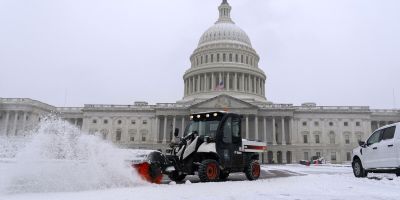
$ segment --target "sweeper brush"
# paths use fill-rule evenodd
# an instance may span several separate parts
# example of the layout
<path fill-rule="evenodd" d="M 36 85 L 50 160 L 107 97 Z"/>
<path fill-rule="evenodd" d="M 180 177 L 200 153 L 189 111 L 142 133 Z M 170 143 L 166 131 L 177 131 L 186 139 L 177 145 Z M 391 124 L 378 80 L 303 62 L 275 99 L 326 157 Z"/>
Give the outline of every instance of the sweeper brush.
<path fill-rule="evenodd" d="M 142 179 L 151 183 L 153 183 L 160 184 L 162 180 L 163 176 L 161 169 L 161 168 L 155 165 L 150 164 L 147 162 L 143 162 L 145 163 L 138 164 L 134 164 L 133 166 L 137 171 L 139 175 Z"/>

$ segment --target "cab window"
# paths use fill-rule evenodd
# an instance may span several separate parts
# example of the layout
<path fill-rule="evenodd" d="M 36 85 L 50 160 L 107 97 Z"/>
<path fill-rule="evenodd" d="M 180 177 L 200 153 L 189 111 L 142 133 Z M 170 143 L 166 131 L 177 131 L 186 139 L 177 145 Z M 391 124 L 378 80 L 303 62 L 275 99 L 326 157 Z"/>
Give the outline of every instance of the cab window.
<path fill-rule="evenodd" d="M 232 143 L 232 119 L 230 116 L 225 122 L 223 129 L 223 142 L 226 143 Z"/>
<path fill-rule="evenodd" d="M 370 145 L 380 142 L 381 138 L 381 133 L 382 131 L 380 130 L 375 132 L 369 137 L 369 138 L 367 142 L 367 145 Z"/>
<path fill-rule="evenodd" d="M 392 127 L 387 128 L 383 130 L 382 139 L 383 140 L 393 139 L 394 137 L 395 132 L 396 128 L 396 126 L 392 126 Z"/>

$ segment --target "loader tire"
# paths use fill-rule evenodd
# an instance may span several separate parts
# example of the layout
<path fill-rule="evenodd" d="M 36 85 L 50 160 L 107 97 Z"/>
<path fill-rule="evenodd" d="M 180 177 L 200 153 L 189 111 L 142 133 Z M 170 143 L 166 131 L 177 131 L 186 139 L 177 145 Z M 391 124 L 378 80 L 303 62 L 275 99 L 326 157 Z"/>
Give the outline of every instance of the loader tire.
<path fill-rule="evenodd" d="M 245 169 L 245 174 L 247 178 L 247 179 L 251 181 L 256 180 L 260 177 L 261 171 L 259 162 L 256 160 L 252 160 L 252 161 L 248 163 Z"/>
<path fill-rule="evenodd" d="M 176 171 L 173 172 L 167 176 L 171 179 L 171 180 L 176 182 L 180 182 L 184 180 L 186 176 L 186 174 L 180 174 Z"/>
<path fill-rule="evenodd" d="M 218 181 L 220 174 L 220 170 L 219 165 L 217 161 L 211 159 L 207 159 L 207 160 L 202 161 L 199 167 L 198 174 L 201 181 L 202 182 L 211 182 Z"/>

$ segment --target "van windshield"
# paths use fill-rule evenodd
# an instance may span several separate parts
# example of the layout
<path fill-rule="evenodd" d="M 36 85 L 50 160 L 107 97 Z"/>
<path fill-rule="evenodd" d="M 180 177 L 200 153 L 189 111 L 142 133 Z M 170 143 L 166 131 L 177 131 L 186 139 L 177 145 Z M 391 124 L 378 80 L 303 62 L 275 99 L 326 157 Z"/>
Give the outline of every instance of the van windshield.
<path fill-rule="evenodd" d="M 216 120 L 217 121 L 194 121 L 188 126 L 187 127 L 185 131 L 185 136 L 195 131 L 200 135 L 198 136 L 208 136 L 212 138 L 215 138 L 216 134 L 220 121 Z"/>

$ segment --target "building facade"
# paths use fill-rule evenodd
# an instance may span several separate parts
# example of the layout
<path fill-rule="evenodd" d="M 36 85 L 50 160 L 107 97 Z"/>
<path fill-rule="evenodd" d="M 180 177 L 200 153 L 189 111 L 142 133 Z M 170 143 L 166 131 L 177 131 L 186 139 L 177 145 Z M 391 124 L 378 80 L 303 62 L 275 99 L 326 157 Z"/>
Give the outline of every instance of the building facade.
<path fill-rule="evenodd" d="M 135 102 L 131 105 L 98 105 L 90 104 L 74 108 L 55 107 L 41 102 L 29 99 L 7 98 L 0 98 L 0 135 L 9 137 L 22 136 L 37 125 L 47 113 L 55 113 L 81 129 L 84 134 L 99 134 L 103 139 L 111 141 L 124 148 L 160 149 L 165 150 L 172 139 L 174 129 L 179 127 L 181 136 L 186 126 L 190 123 L 189 115 L 195 112 L 216 111 L 225 110 L 243 115 L 242 122 L 242 134 L 246 139 L 264 141 L 268 146 L 268 151 L 262 155 L 262 162 L 267 163 L 294 163 L 300 160 L 307 160 L 314 156 L 320 156 L 333 163 L 342 163 L 351 160 L 351 150 L 358 145 L 358 140 L 364 140 L 377 128 L 387 124 L 400 121 L 400 110 L 373 110 L 368 107 L 326 106 L 318 106 L 314 103 L 305 103 L 300 106 L 295 106 L 291 104 L 275 104 L 267 100 L 265 86 L 267 78 L 262 69 L 258 65 L 260 58 L 256 51 L 252 48 L 251 42 L 247 34 L 234 23 L 230 15 L 232 7 L 224 0 L 219 7 L 219 19 L 201 37 L 197 47 L 190 58 L 191 66 L 184 74 L 184 98 L 174 103 L 159 103 L 155 105 L 150 105 L 146 102 Z"/>

